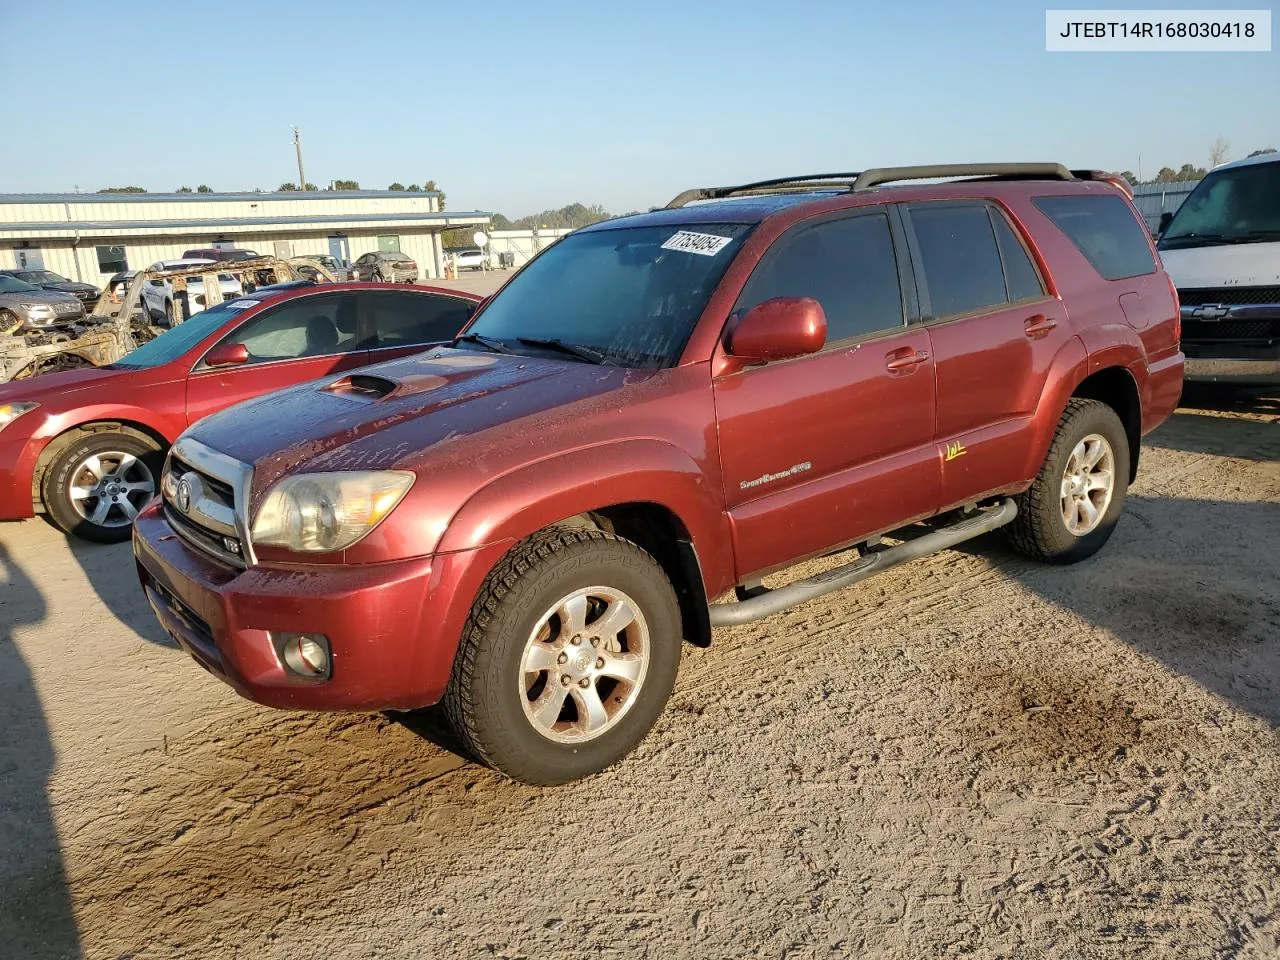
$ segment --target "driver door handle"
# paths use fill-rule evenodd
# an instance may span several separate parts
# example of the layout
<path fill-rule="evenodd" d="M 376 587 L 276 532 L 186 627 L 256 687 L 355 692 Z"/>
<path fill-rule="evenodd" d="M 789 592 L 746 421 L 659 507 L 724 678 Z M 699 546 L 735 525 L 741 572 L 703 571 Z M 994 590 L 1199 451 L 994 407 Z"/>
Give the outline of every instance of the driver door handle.
<path fill-rule="evenodd" d="M 907 347 L 892 351 L 886 356 L 886 368 L 891 371 L 898 372 L 910 371 L 920 364 L 929 360 L 929 352 L 921 350 L 918 351 L 911 347 Z"/>
<path fill-rule="evenodd" d="M 1027 336 L 1035 338 L 1046 334 L 1055 329 L 1057 325 L 1056 321 L 1044 315 L 1035 315 L 1024 321 L 1024 331 Z"/>

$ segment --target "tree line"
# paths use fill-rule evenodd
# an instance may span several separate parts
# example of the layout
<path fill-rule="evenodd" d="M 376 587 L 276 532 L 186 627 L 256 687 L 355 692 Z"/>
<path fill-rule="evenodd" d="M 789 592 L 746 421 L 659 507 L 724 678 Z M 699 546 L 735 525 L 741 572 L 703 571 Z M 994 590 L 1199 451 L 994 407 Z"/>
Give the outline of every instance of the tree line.
<path fill-rule="evenodd" d="M 499 213 L 493 214 L 492 227 L 499 230 L 544 228 L 551 229 L 577 229 L 615 216 L 598 204 L 573 203 L 557 209 L 551 209 L 512 220 Z M 1129 169 L 1120 174 L 1131 183 L 1164 183 L 1202 179 L 1210 169 L 1228 160 L 1229 144 L 1220 136 L 1210 147 L 1208 167 L 1187 163 L 1182 164 L 1180 168 L 1162 167 L 1152 179 L 1142 181 Z M 281 183 L 275 192 L 294 192 L 357 191 L 362 188 L 357 180 L 340 179 L 332 181 L 329 187 L 322 188 L 308 181 L 301 188 L 294 182 Z M 438 192 L 440 210 L 445 210 L 446 197 L 434 180 L 427 180 L 420 186 L 416 183 L 404 184 L 396 180 L 387 186 L 388 191 L 416 193 L 421 192 Z M 149 192 L 141 186 L 99 188 L 99 194 L 139 194 Z M 1278 152 L 1274 146 L 1251 151 L 1247 156 L 1251 157 Z M 193 191 L 197 193 L 213 193 L 209 185 L 201 184 Z M 180 186 L 175 193 L 193 193 L 191 186 Z M 262 189 L 254 189 L 253 193 L 263 193 Z"/>

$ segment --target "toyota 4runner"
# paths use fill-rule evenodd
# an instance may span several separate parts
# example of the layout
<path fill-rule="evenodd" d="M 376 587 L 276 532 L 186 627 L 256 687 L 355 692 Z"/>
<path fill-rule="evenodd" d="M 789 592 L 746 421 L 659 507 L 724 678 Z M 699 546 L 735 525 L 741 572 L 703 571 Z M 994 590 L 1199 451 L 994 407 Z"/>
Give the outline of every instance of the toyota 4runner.
<path fill-rule="evenodd" d="M 1112 534 L 1138 463 L 1140 438 L 1173 411 L 1182 386 L 1178 299 L 1120 178 L 1048 163 L 885 168 L 688 191 L 664 208 L 583 228 L 544 251 L 487 302 L 452 345 L 283 391 L 201 420 L 176 441 L 162 475 L 162 495 L 138 517 L 133 540 L 140 581 L 164 628 L 201 664 L 250 699 L 279 708 L 406 711 L 440 702 L 466 749 L 501 772 L 528 783 L 555 784 L 596 772 L 622 758 L 648 733 L 674 686 L 682 641 L 708 645 L 713 627 L 755 620 L 999 527 L 1025 555 L 1056 564 L 1090 557 Z M 842 566 L 769 590 L 759 581 L 805 559 L 843 551 Z"/>

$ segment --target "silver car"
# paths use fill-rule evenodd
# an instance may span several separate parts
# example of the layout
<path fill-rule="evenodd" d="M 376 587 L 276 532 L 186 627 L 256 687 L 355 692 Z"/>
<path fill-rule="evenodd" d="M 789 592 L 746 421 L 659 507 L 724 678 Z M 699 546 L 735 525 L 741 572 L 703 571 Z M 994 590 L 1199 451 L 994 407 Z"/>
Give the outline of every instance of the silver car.
<path fill-rule="evenodd" d="M 401 283 L 412 283 L 417 281 L 419 274 L 417 262 L 406 254 L 390 251 L 379 251 L 366 254 L 357 259 L 353 265 L 352 271 L 356 280 Z"/>
<path fill-rule="evenodd" d="M 79 299 L 69 293 L 46 290 L 11 276 L 3 275 L 0 279 L 0 334 L 22 332 L 36 332 L 65 326 L 82 321 L 86 318 L 84 308 Z"/>

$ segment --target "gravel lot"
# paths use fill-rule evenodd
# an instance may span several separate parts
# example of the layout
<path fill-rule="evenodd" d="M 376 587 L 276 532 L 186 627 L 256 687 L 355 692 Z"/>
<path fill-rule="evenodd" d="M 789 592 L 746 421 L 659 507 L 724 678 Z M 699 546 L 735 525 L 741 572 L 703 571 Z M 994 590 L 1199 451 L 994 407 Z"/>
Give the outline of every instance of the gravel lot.
<path fill-rule="evenodd" d="M 1101 555 L 1075 568 L 1047 569 L 1014 557 L 996 536 L 903 568 L 757 625 L 718 632 L 711 650 L 687 649 L 672 705 L 636 756 L 584 783 L 547 791 L 517 786 L 447 753 L 434 720 L 276 713 L 242 701 L 166 643 L 137 590 L 129 548 L 69 543 L 42 520 L 0 526 L 0 954 L 17 958 L 79 956 L 96 958 L 615 957 L 1272 957 L 1280 953 L 1280 559 L 1280 402 L 1196 397 L 1144 447 L 1142 473 L 1116 535 Z"/>

